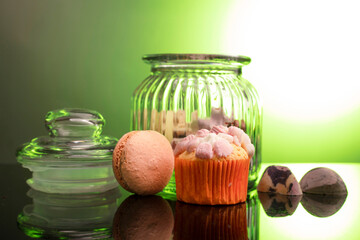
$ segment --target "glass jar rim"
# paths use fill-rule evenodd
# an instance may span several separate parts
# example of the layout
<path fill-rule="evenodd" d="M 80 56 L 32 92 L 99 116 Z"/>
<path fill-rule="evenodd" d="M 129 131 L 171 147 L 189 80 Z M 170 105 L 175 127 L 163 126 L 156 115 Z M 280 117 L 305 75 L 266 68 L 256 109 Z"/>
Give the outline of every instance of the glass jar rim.
<path fill-rule="evenodd" d="M 241 67 L 239 66 L 247 65 L 251 62 L 251 58 L 246 56 L 240 55 L 232 55 L 210 54 L 149 54 L 142 57 L 143 61 L 149 64 L 199 64 L 222 65 L 227 65 L 236 66 Z"/>

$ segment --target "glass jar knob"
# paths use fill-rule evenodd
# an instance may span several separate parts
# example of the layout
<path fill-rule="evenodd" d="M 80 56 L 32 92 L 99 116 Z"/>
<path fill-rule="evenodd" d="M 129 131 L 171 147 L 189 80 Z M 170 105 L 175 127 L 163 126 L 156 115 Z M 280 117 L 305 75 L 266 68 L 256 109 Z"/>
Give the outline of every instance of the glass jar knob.
<path fill-rule="evenodd" d="M 50 136 L 57 137 L 97 137 L 101 135 L 103 125 L 105 124 L 105 120 L 101 114 L 95 111 L 83 109 L 67 108 L 64 109 L 56 110 L 48 112 L 45 118 L 45 125 L 49 132 Z"/>

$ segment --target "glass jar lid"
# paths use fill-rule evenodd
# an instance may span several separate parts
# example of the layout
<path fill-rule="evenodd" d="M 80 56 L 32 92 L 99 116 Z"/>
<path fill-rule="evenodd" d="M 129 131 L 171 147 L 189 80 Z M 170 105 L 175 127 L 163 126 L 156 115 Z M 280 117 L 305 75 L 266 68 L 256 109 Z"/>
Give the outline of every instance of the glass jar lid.
<path fill-rule="evenodd" d="M 29 142 L 24 144 L 17 152 L 17 161 L 28 166 L 55 167 L 74 167 L 78 165 L 85 166 L 95 166 L 107 163 L 112 159 L 112 152 L 118 140 L 115 137 L 101 136 L 102 128 L 105 124 L 105 120 L 101 114 L 95 111 L 83 109 L 67 108 L 48 112 L 45 118 L 45 125 L 49 132 L 49 136 L 43 136 L 35 138 Z"/>

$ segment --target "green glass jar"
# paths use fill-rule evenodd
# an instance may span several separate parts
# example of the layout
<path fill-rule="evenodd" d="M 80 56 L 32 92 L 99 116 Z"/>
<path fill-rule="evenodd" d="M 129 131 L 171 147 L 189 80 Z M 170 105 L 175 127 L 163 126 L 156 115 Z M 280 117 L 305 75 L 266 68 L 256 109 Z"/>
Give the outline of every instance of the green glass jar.
<path fill-rule="evenodd" d="M 142 60 L 151 65 L 151 73 L 134 91 L 132 99 L 131 130 L 155 130 L 166 136 L 172 143 L 190 134 L 195 134 L 197 130 L 205 128 L 209 129 L 214 125 L 237 126 L 244 130 L 249 136 L 255 148 L 255 153 L 250 164 L 248 189 L 254 188 L 261 162 L 261 140 L 262 118 L 262 107 L 256 90 L 247 80 L 242 77 L 242 67 L 250 63 L 250 58 L 243 56 L 212 55 L 204 54 L 159 54 L 144 56 Z M 168 193 L 176 193 L 174 175 L 164 191 Z"/>

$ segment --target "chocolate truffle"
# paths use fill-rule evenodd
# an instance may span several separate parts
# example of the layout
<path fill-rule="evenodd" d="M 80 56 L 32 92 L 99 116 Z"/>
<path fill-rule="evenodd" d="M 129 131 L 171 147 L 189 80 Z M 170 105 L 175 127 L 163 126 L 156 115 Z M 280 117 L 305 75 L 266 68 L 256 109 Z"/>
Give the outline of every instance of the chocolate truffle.
<path fill-rule="evenodd" d="M 317 168 L 311 170 L 304 175 L 300 182 L 301 189 L 305 193 L 317 194 L 328 195 L 347 195 L 347 189 L 345 184 L 341 177 L 334 171 L 328 168 L 321 167 Z"/>
<path fill-rule="evenodd" d="M 172 148 L 168 140 L 164 136 L 157 132 L 153 131 L 133 131 L 126 134 L 120 139 L 115 148 L 113 154 L 113 169 L 116 179 L 125 190 L 141 195 L 149 195 L 158 193 L 167 185 L 172 175 L 174 167 L 174 157 Z"/>
<path fill-rule="evenodd" d="M 303 195 L 299 184 L 295 177 L 292 173 L 289 168 L 282 166 L 273 166 L 268 167 L 265 171 L 258 185 L 257 190 L 260 192 L 268 192 L 277 193 L 285 195 Z"/>

